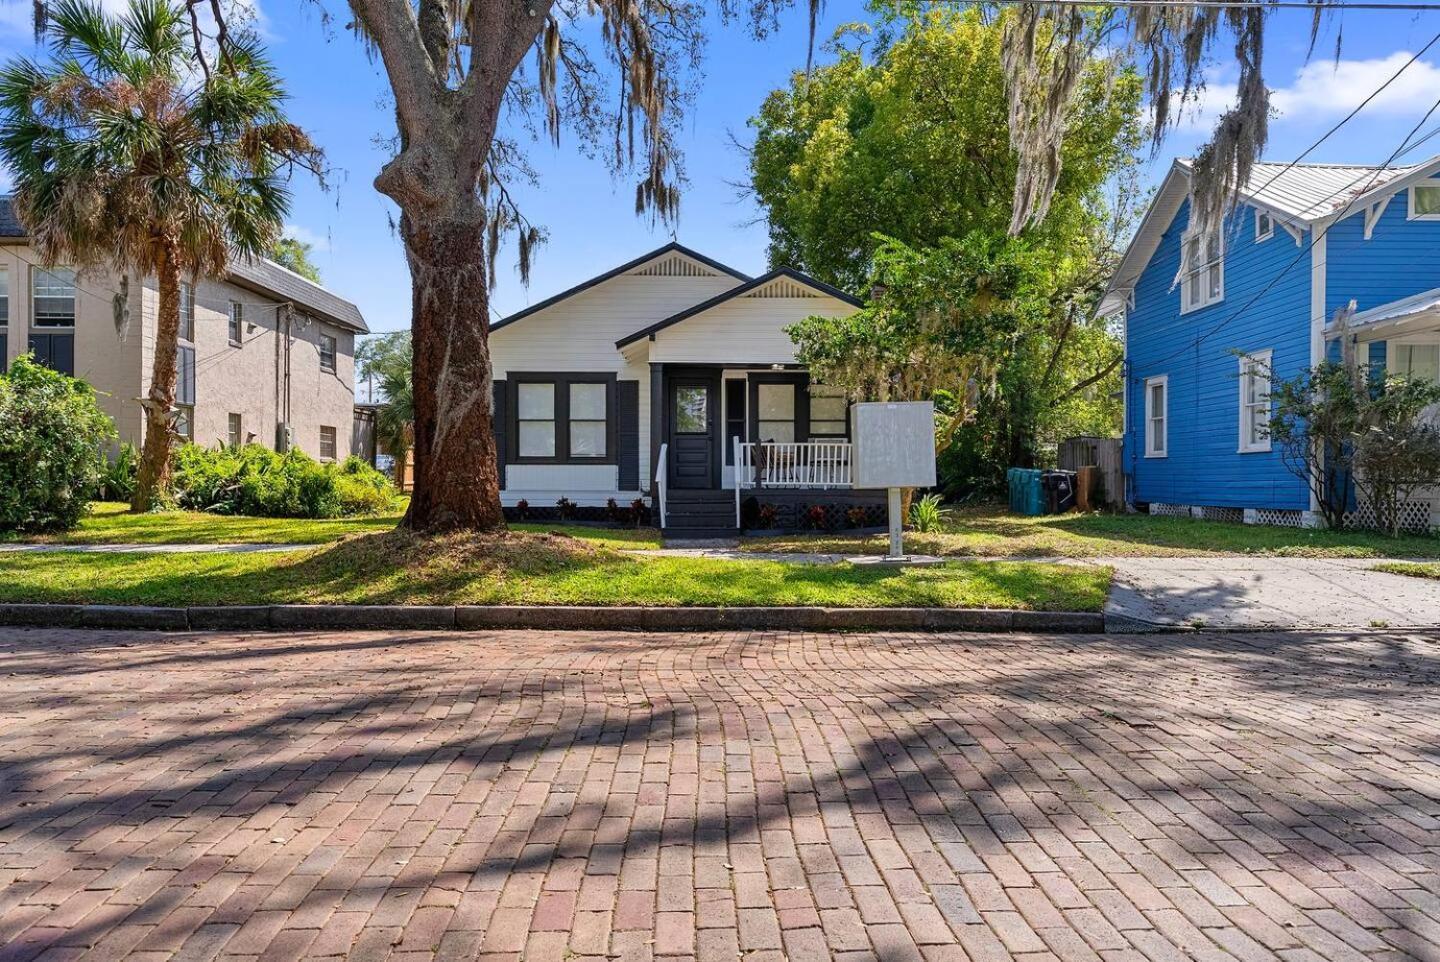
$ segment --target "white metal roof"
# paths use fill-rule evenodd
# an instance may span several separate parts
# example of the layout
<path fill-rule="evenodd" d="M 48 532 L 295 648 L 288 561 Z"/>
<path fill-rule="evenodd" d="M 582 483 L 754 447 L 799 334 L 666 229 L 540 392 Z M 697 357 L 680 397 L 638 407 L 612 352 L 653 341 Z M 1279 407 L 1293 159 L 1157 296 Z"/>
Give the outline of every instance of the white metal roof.
<path fill-rule="evenodd" d="M 1396 326 L 1416 320 L 1433 319 L 1440 314 L 1440 287 L 1386 303 L 1357 313 L 1351 317 L 1349 324 L 1351 330 L 1357 332 L 1378 328 Z M 1333 329 L 1333 321 L 1328 326 Z"/>
<path fill-rule="evenodd" d="M 1360 196 L 1382 188 L 1393 181 L 1433 164 L 1433 159 L 1424 163 L 1405 166 L 1381 167 L 1358 165 L 1259 162 L 1254 164 L 1249 180 L 1238 189 L 1241 196 L 1299 220 L 1310 221 L 1329 216 L 1342 210 Z M 1179 160 L 1179 165 L 1188 173 L 1192 164 L 1189 160 Z"/>

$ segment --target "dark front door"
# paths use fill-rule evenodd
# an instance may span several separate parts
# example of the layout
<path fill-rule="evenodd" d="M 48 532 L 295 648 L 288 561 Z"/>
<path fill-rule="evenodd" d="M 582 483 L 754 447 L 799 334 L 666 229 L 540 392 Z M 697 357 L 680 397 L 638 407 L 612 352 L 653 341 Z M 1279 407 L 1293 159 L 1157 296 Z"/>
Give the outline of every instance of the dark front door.
<path fill-rule="evenodd" d="M 713 489 L 718 487 L 718 465 L 716 457 L 718 383 L 716 379 L 705 377 L 676 376 L 669 379 L 668 404 L 669 483 L 674 488 Z"/>

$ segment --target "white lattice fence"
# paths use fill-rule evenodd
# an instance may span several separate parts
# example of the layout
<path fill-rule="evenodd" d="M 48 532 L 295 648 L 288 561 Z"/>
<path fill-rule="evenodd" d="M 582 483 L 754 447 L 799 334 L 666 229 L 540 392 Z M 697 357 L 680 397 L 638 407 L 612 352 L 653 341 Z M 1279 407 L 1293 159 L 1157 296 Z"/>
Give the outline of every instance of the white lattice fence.
<path fill-rule="evenodd" d="M 1149 515 L 1165 517 L 1190 517 L 1190 506 L 1151 502 L 1149 506 Z"/>
<path fill-rule="evenodd" d="M 1293 509 L 1258 508 L 1254 512 L 1254 524 L 1290 527 L 1304 527 L 1304 521 L 1303 512 Z"/>
<path fill-rule="evenodd" d="M 1426 533 L 1431 529 L 1431 502 L 1420 500 L 1410 500 L 1399 503 L 1399 529 L 1407 532 Z M 1368 504 L 1361 504 L 1356 510 L 1346 513 L 1344 517 L 1345 528 L 1368 529 L 1377 529 L 1381 527 L 1377 520 L 1373 507 Z"/>
<path fill-rule="evenodd" d="M 1206 520 L 1233 523 L 1242 523 L 1244 518 L 1244 512 L 1242 508 L 1211 506 L 1196 506 L 1192 511 L 1193 516 Z"/>

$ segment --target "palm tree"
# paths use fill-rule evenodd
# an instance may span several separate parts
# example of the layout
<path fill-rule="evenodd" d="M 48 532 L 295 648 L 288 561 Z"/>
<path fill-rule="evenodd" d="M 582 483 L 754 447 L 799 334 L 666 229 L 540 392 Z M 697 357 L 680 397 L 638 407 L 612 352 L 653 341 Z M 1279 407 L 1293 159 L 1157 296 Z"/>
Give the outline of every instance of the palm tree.
<path fill-rule="evenodd" d="M 316 171 L 320 155 L 306 134 L 283 116 L 283 86 L 253 36 L 235 39 L 212 70 L 197 64 L 190 22 L 184 7 L 161 0 L 132 0 L 125 14 L 113 18 L 91 0 L 59 0 L 44 30 L 51 58 L 44 64 L 18 57 L 0 71 L 0 158 L 14 174 L 16 211 L 43 262 L 157 278 L 159 292 L 158 327 L 150 386 L 144 401 L 145 435 L 132 510 L 148 510 L 169 499 L 182 277 L 224 278 L 230 258 L 263 255 L 278 241 L 291 198 L 285 181 L 295 164 Z"/>
<path fill-rule="evenodd" d="M 376 336 L 365 342 L 355 354 L 360 377 L 373 379 L 373 384 L 378 387 L 384 401 L 378 408 L 376 418 L 376 439 L 395 462 L 395 485 L 403 485 L 405 465 L 413 440 L 414 402 L 412 378 L 413 356 L 412 338 L 409 330 Z"/>

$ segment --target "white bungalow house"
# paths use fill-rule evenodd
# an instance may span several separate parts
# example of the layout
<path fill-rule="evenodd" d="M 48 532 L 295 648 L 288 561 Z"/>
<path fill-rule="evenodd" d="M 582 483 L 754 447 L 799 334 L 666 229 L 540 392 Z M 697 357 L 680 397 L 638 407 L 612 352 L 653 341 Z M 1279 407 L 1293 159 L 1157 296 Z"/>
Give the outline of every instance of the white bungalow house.
<path fill-rule="evenodd" d="M 838 392 L 811 383 L 784 328 L 810 315 L 848 316 L 861 305 L 846 293 L 787 268 L 752 277 L 673 242 L 494 323 L 490 340 L 503 503 L 509 512 L 553 519 L 557 510 L 596 515 L 613 502 L 622 511 L 641 498 L 669 537 L 724 537 L 743 527 L 802 526 L 823 511 L 832 526 L 856 523 L 863 511 L 883 511 L 883 495 L 851 490 L 848 404 Z"/>

